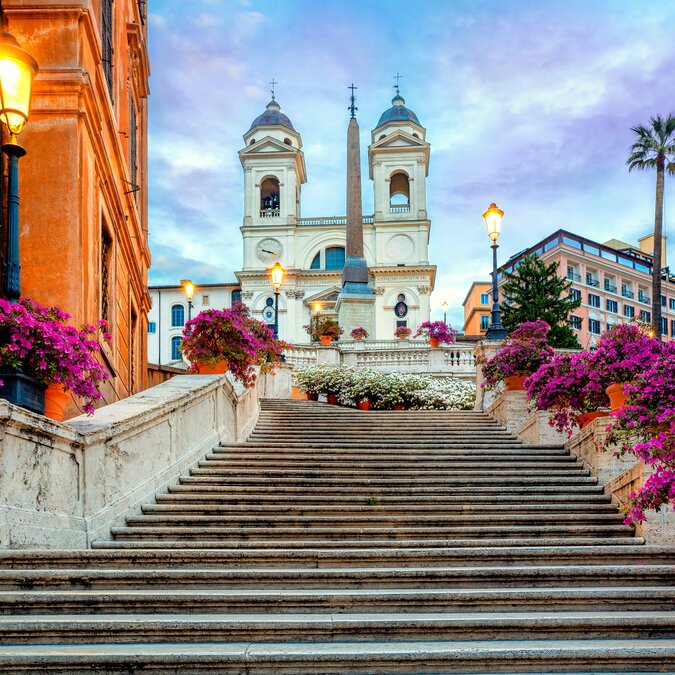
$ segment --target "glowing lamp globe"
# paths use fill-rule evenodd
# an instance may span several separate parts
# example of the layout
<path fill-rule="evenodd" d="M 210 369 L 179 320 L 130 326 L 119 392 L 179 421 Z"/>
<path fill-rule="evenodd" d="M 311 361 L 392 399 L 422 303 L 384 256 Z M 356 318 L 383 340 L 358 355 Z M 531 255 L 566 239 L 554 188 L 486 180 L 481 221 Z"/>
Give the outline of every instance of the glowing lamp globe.
<path fill-rule="evenodd" d="M 279 262 L 276 262 L 271 271 L 271 276 L 273 285 L 277 291 L 282 284 L 285 271 Z"/>
<path fill-rule="evenodd" d="M 496 242 L 500 235 L 501 231 L 501 223 L 504 212 L 500 209 L 499 209 L 495 203 L 491 203 L 490 206 L 483 215 L 486 225 L 487 232 L 492 241 Z"/>
<path fill-rule="evenodd" d="M 21 48 L 16 39 L 10 32 L 0 32 L 0 121 L 6 125 L 12 137 L 19 135 L 28 119 L 33 79 L 38 71 L 38 65 L 36 61 L 28 52 Z"/>
<path fill-rule="evenodd" d="M 190 301 L 192 300 L 196 288 L 194 284 L 189 280 L 184 280 L 180 283 L 183 285 L 186 297 Z"/>

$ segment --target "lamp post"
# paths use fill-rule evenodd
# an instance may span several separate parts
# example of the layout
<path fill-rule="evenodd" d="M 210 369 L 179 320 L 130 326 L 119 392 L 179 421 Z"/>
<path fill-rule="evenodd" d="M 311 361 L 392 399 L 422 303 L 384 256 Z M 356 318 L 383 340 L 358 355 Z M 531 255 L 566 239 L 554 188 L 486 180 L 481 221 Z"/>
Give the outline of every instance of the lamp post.
<path fill-rule="evenodd" d="M 493 303 L 491 313 L 491 322 L 486 333 L 486 338 L 492 340 L 500 340 L 506 338 L 507 332 L 501 323 L 501 316 L 498 293 L 497 264 L 497 252 L 498 246 L 497 241 L 501 232 L 501 223 L 504 213 L 495 203 L 491 203 L 488 209 L 483 215 L 486 225 L 488 235 L 492 241 L 493 258 L 492 287 Z"/>
<path fill-rule="evenodd" d="M 441 306 L 443 310 L 443 314 L 444 318 L 443 321 L 447 326 L 447 310 L 449 306 L 447 301 L 444 301 Z"/>
<path fill-rule="evenodd" d="M 8 157 L 9 161 L 7 195 L 7 254 L 4 289 L 6 297 L 12 302 L 16 302 L 21 295 L 19 244 L 19 203 L 18 160 L 26 154 L 26 150 L 17 143 L 17 138 L 28 119 L 30 104 L 32 82 L 38 71 L 38 64 L 30 54 L 20 47 L 15 37 L 6 30 L 0 34 L 0 121 L 8 128 L 10 140 L 0 148 Z"/>
<path fill-rule="evenodd" d="M 189 280 L 185 279 L 180 282 L 184 290 L 188 303 L 188 322 L 191 318 L 191 315 L 193 307 L 192 299 L 196 288 L 194 284 Z"/>
<path fill-rule="evenodd" d="M 322 306 L 320 302 L 316 302 L 314 305 L 315 315 L 314 317 L 315 329 L 318 328 L 319 320 L 321 312 Z"/>
<path fill-rule="evenodd" d="M 285 271 L 281 264 L 277 261 L 271 270 L 271 275 L 272 283 L 274 287 L 275 301 L 274 335 L 274 339 L 278 339 L 279 335 L 278 305 L 279 289 L 283 281 Z"/>

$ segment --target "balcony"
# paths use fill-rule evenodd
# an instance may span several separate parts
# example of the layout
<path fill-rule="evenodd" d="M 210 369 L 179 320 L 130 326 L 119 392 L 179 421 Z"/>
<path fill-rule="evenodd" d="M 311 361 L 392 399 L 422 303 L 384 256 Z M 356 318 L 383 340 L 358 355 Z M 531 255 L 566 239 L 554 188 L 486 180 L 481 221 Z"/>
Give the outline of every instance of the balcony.
<path fill-rule="evenodd" d="M 634 297 L 634 292 L 631 291 L 626 288 L 622 288 L 622 290 L 621 295 L 626 298 L 633 299 Z"/>
<path fill-rule="evenodd" d="M 589 286 L 598 288 L 600 285 L 598 280 L 591 277 L 587 277 L 586 280 L 586 284 Z"/>
<path fill-rule="evenodd" d="M 391 205 L 390 208 L 390 213 L 405 213 L 410 212 L 410 206 L 409 204 L 406 204 L 402 205 Z"/>
<path fill-rule="evenodd" d="M 568 271 L 567 275 L 567 279 L 574 282 L 580 282 L 581 280 L 581 275 Z"/>
<path fill-rule="evenodd" d="M 616 293 L 617 289 L 617 286 L 612 284 L 607 281 L 605 281 L 604 286 L 604 290 L 608 292 L 615 293 Z"/>
<path fill-rule="evenodd" d="M 274 218 L 280 216 L 280 212 L 279 208 L 272 208 L 268 209 L 260 209 L 260 218 Z"/>
<path fill-rule="evenodd" d="M 641 292 L 639 292 L 638 295 L 638 300 L 641 302 L 646 304 L 650 304 L 651 300 L 649 296 L 645 295 Z"/>

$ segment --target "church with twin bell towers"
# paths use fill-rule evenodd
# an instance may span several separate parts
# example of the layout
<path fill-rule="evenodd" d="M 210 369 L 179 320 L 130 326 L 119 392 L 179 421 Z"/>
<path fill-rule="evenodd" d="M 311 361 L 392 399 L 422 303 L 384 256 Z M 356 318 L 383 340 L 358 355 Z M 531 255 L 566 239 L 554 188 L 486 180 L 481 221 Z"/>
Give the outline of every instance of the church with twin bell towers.
<path fill-rule="evenodd" d="M 235 274 L 241 286 L 241 298 L 255 317 L 273 324 L 272 304 L 274 297 L 269 270 L 278 261 L 286 271 L 279 299 L 279 336 L 292 343 L 307 343 L 310 339 L 304 328 L 318 313 L 338 319 L 347 339 L 352 328 L 364 326 L 372 339 L 391 340 L 396 327 L 404 325 L 414 330 L 430 317 L 430 295 L 434 286 L 436 267 L 429 262 L 430 221 L 427 214 L 426 191 L 430 151 L 425 129 L 413 111 L 407 108 L 397 86 L 391 107 L 384 111 L 371 134 L 368 156 L 369 174 L 374 189 L 374 213 L 363 217 L 359 133 L 353 85 L 347 136 L 347 179 L 346 216 L 303 217 L 301 213 L 301 188 L 308 180 L 301 136 L 274 96 L 244 135 L 245 146 L 239 152 L 244 174 L 243 269 Z"/>

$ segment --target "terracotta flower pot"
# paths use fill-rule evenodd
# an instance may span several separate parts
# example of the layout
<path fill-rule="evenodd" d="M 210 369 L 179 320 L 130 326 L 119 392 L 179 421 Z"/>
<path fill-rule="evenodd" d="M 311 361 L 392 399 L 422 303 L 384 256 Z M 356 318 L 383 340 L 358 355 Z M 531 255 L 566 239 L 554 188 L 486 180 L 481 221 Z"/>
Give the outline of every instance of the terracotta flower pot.
<path fill-rule="evenodd" d="M 197 363 L 196 365 L 198 374 L 203 374 L 207 375 L 216 374 L 223 374 L 227 372 L 228 362 L 223 360 L 218 362 L 215 366 Z"/>
<path fill-rule="evenodd" d="M 322 345 L 324 346 L 328 346 L 332 343 L 333 339 L 332 337 L 328 336 L 320 336 L 320 340 Z"/>
<path fill-rule="evenodd" d="M 333 405 L 337 405 L 338 403 L 338 398 L 336 394 L 327 394 L 326 399 L 327 399 L 327 403 Z"/>
<path fill-rule="evenodd" d="M 405 405 L 400 404 L 402 405 L 394 405 L 392 408 L 393 410 L 398 411 L 406 410 Z"/>
<path fill-rule="evenodd" d="M 362 410 L 367 411 L 371 409 L 371 403 L 369 399 L 362 399 L 358 401 L 357 405 L 359 410 Z"/>
<path fill-rule="evenodd" d="M 429 344 L 431 348 L 439 348 L 440 346 L 440 339 L 438 338 L 430 337 L 429 340 Z"/>
<path fill-rule="evenodd" d="M 619 411 L 625 404 L 624 383 L 616 383 L 608 386 L 605 391 L 610 400 L 610 408 L 613 413 Z"/>
<path fill-rule="evenodd" d="M 64 421 L 63 420 L 67 403 L 70 397 L 69 391 L 63 389 L 63 386 L 59 383 L 53 383 L 47 386 L 44 395 L 44 415 L 49 418 L 58 422 Z"/>
<path fill-rule="evenodd" d="M 505 378 L 505 387 L 506 391 L 515 391 L 524 390 L 524 380 L 526 379 L 527 375 L 518 374 L 510 377 Z"/>
<path fill-rule="evenodd" d="M 306 392 L 306 399 L 312 401 L 318 401 L 318 394 L 313 392 Z"/>
<path fill-rule="evenodd" d="M 602 417 L 607 417 L 609 414 L 605 411 L 594 411 L 596 412 L 584 413 L 578 415 L 576 419 L 577 423 L 582 430 L 589 425 L 593 420 Z"/>
<path fill-rule="evenodd" d="M 361 341 L 365 338 L 364 337 L 363 335 L 357 335 L 359 336 L 355 336 L 354 339 L 356 341 Z"/>

